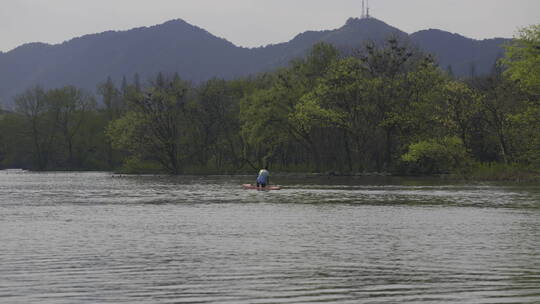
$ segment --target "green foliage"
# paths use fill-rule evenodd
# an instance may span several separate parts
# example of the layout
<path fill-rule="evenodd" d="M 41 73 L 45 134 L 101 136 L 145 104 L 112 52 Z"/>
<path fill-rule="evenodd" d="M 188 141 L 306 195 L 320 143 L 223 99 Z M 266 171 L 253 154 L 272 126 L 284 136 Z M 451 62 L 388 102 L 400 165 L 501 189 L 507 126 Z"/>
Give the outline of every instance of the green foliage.
<path fill-rule="evenodd" d="M 26 139 L 25 143 L 17 146 L 23 155 L 30 154 L 33 159 L 32 163 L 27 163 L 23 166 L 39 170 L 58 169 L 67 170 L 96 168 L 98 162 L 94 161 L 92 153 L 99 144 L 99 140 L 94 140 L 102 135 L 99 131 L 103 129 L 103 125 L 98 126 L 94 124 L 96 117 L 96 102 L 92 96 L 72 86 L 46 91 L 39 87 L 29 89 L 15 99 L 16 109 L 16 120 L 21 122 L 15 132 Z"/>
<path fill-rule="evenodd" d="M 432 130 L 433 126 L 430 122 L 434 110 L 431 101 L 444 80 L 442 74 L 433 64 L 430 58 L 402 44 L 397 39 L 391 39 L 383 46 L 368 45 L 360 56 L 334 60 L 327 68 L 326 72 L 322 74 L 313 90 L 304 94 L 291 116 L 294 122 L 306 130 L 334 134 L 324 151 L 332 151 L 326 158 L 332 158 L 336 155 L 346 160 L 346 168 L 339 168 L 346 171 L 371 169 L 382 170 L 393 165 L 395 158 L 406 145 L 412 136 Z"/>
<path fill-rule="evenodd" d="M 540 119 L 538 118 L 540 113 L 540 25 L 534 25 L 520 30 L 518 37 L 506 46 L 506 55 L 502 62 L 507 68 L 505 74 L 525 90 L 530 95 L 526 99 L 524 111 L 513 114 L 508 118 L 513 127 L 510 134 L 515 138 L 515 159 L 521 163 L 527 164 L 536 168 L 540 168 Z"/>
<path fill-rule="evenodd" d="M 79 136 L 86 121 L 90 113 L 94 111 L 96 107 L 96 103 L 93 97 L 74 87 L 69 86 L 59 89 L 54 89 L 47 92 L 47 99 L 50 105 L 50 110 L 55 114 L 55 124 L 62 142 L 62 152 L 67 155 L 66 163 L 62 165 L 68 168 L 83 167 L 83 160 L 75 155 L 75 149 L 86 149 L 80 147 L 83 137 Z"/>
<path fill-rule="evenodd" d="M 402 160 L 410 164 L 412 172 L 426 174 L 449 173 L 463 173 L 470 169 L 472 160 L 465 148 L 461 139 L 454 136 L 452 137 L 447 137 L 427 140 L 418 142 L 410 145 L 409 150 L 406 154 L 402 155 Z"/>
<path fill-rule="evenodd" d="M 124 78 L 119 89 L 110 77 L 97 88 L 102 101 L 98 107 L 93 97 L 73 87 L 48 90 L 33 87 L 16 98 L 16 113 L 0 113 L 0 167 L 25 167 L 38 170 L 117 169 L 133 173 L 241 172 L 267 165 L 282 171 L 392 172 L 421 174 L 450 173 L 469 174 L 473 163 L 502 163 L 506 165 L 478 165 L 477 175 L 519 175 L 512 170 L 538 170 L 540 166 L 540 109 L 537 70 L 537 26 L 522 31 L 521 36 L 508 47 L 509 52 L 503 61 L 508 69 L 503 73 L 495 70 L 493 75 L 464 80 L 454 79 L 437 67 L 432 58 L 394 37 L 383 44 L 369 44 L 351 56 L 345 57 L 332 46 L 324 43 L 315 45 L 305 58 L 292 61 L 288 67 L 243 79 L 232 80 L 212 79 L 194 87 L 176 75 L 168 77 L 160 73 L 153 82 L 142 84 L 137 76 L 132 85 Z"/>
<path fill-rule="evenodd" d="M 27 168 L 32 162 L 31 154 L 29 152 L 29 147 L 31 143 L 28 137 L 22 131 L 25 127 L 24 119 L 19 115 L 12 113 L 0 114 L 0 169 L 7 168 Z"/>
<path fill-rule="evenodd" d="M 516 151 L 519 138 L 512 134 L 517 126 L 512 120 L 512 116 L 521 113 L 525 110 L 526 106 L 524 102 L 525 96 L 522 90 L 517 86 L 515 82 L 504 77 L 497 71 L 495 74 L 485 77 L 474 79 L 472 84 L 476 89 L 479 95 L 479 111 L 476 115 L 476 119 L 472 121 L 477 130 L 471 134 L 475 143 L 471 148 L 474 148 L 478 161 L 483 162 L 487 162 L 500 161 L 508 164 L 515 162 Z"/>
<path fill-rule="evenodd" d="M 109 120 L 117 119 L 121 116 L 124 111 L 124 100 L 121 95 L 121 93 L 115 86 L 110 76 L 105 83 L 98 85 L 98 91 L 102 98 L 103 104 L 105 108 L 105 112 Z M 124 82 L 123 86 L 124 94 L 127 94 L 130 89 Z"/>
<path fill-rule="evenodd" d="M 300 105 L 302 96 L 313 90 L 318 78 L 325 74 L 328 68 L 338 57 L 338 51 L 327 43 L 316 44 L 306 59 L 293 61 L 290 68 L 278 71 L 271 77 L 267 85 L 255 90 L 243 98 L 240 109 L 240 119 L 242 127 L 242 134 L 246 144 L 245 151 L 246 159 L 255 158 L 260 166 L 274 161 L 279 158 L 283 158 L 292 143 L 299 145 L 307 153 L 311 155 L 316 170 L 318 170 L 321 164 L 312 131 L 304 120 L 301 113 L 297 115 L 295 111 L 307 108 Z"/>
<path fill-rule="evenodd" d="M 479 111 L 479 100 L 480 96 L 471 88 L 467 84 L 456 81 L 448 81 L 442 90 L 441 95 L 443 101 L 442 106 L 441 121 L 443 122 L 443 126 L 453 134 L 459 136 L 463 142 L 467 144 L 470 143 L 470 135 L 473 127 L 475 116 Z"/>
<path fill-rule="evenodd" d="M 113 148 L 118 149 L 124 149 L 134 154 L 138 154 L 143 148 L 147 140 L 139 135 L 144 133 L 146 128 L 146 122 L 147 118 L 142 114 L 137 112 L 128 112 L 121 118 L 110 122 L 106 130 L 106 135 L 110 138 Z"/>
<path fill-rule="evenodd" d="M 313 98 L 313 95 L 307 94 L 302 97 L 299 103 L 295 105 L 295 109 L 289 116 L 290 121 L 301 129 L 309 132 L 316 127 L 328 127 L 334 125 L 344 124 L 345 119 L 344 114 L 330 109 L 323 108 L 318 102 L 318 100 Z"/>
<path fill-rule="evenodd" d="M 245 147 L 246 158 L 249 158 L 250 151 L 258 161 L 258 167 L 262 167 L 273 158 L 278 148 L 285 143 L 289 141 L 291 137 L 289 125 L 287 117 L 290 110 L 285 103 L 287 102 L 286 96 L 277 89 L 269 90 L 259 90 L 244 98 L 241 103 L 240 120 L 242 127 L 241 131 L 245 142 L 248 146 Z"/>
<path fill-rule="evenodd" d="M 220 79 L 212 79 L 199 87 L 197 91 L 197 101 L 195 112 L 195 118 L 197 125 L 195 131 L 199 140 L 193 143 L 198 145 L 199 152 L 197 159 L 200 166 L 209 166 L 213 165 L 218 168 L 224 167 L 224 163 L 234 163 L 237 167 L 240 161 L 238 156 L 240 144 L 238 116 L 239 108 L 239 100 L 241 96 L 241 83 L 239 88 Z"/>
<path fill-rule="evenodd" d="M 47 169 L 55 133 L 54 124 L 51 120 L 46 99 L 45 91 L 41 87 L 36 87 L 28 90 L 15 98 L 16 112 L 24 118 L 25 124 L 23 131 L 26 135 L 32 139 L 32 143 L 31 147 L 33 156 L 33 167 L 39 170 L 43 170 Z"/>
<path fill-rule="evenodd" d="M 511 79 L 518 82 L 527 90 L 533 94 L 540 95 L 540 24 L 524 28 L 520 30 L 518 36 L 509 43 L 506 47 L 506 53 L 505 58 L 502 59 L 502 63 L 507 67 L 505 74 Z"/>
<path fill-rule="evenodd" d="M 515 143 L 516 154 L 515 159 L 520 163 L 529 165 L 535 168 L 540 168 L 540 107 L 536 105 L 529 105 L 525 111 L 510 116 L 510 120 L 513 127 L 511 131 L 511 135 L 514 139 Z"/>

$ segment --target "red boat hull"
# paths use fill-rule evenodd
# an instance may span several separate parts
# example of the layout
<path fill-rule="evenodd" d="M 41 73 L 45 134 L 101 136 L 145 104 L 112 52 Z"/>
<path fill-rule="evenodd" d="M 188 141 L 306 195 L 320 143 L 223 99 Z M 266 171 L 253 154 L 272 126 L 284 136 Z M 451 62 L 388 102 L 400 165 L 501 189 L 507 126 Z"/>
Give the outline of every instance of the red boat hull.
<path fill-rule="evenodd" d="M 263 191 L 276 190 L 281 190 L 281 188 L 280 186 L 276 186 L 258 187 L 257 186 L 250 184 L 244 184 L 242 185 L 245 190 L 259 190 Z"/>

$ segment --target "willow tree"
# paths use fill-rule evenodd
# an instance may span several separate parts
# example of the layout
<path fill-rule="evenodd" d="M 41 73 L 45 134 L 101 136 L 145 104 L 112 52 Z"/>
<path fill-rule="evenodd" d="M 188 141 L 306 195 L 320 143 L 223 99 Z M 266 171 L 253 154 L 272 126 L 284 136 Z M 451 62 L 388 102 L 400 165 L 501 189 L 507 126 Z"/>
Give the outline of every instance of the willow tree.
<path fill-rule="evenodd" d="M 158 76 L 155 85 L 144 90 L 131 95 L 128 100 L 130 110 L 122 117 L 114 121 L 109 125 L 107 133 L 114 147 L 120 149 L 124 149 L 130 152 L 136 161 L 157 161 L 169 174 L 180 174 L 182 170 L 182 162 L 186 157 L 189 143 L 184 136 L 189 125 L 187 111 L 189 111 L 188 100 L 188 85 L 178 77 L 168 81 L 162 76 Z"/>

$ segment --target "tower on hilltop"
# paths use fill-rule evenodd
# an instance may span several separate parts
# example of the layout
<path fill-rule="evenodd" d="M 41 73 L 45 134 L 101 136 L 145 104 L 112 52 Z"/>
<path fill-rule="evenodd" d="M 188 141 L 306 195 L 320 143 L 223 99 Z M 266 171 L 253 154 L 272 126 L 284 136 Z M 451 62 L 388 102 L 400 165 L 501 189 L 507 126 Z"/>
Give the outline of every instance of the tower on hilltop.
<path fill-rule="evenodd" d="M 370 13 L 369 0 L 365 0 L 367 1 L 366 14 L 366 18 L 370 18 Z"/>
<path fill-rule="evenodd" d="M 369 4 L 369 0 L 362 0 L 362 12 L 361 17 L 362 19 L 369 18 L 370 18 L 370 16 L 369 9 L 370 11 Z"/>

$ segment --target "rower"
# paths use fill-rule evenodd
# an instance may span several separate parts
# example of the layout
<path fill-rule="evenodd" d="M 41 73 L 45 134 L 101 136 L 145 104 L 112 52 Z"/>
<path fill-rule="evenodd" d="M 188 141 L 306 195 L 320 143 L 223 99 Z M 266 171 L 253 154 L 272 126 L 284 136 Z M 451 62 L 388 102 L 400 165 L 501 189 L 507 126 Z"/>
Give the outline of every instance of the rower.
<path fill-rule="evenodd" d="M 266 187 L 269 183 L 269 175 L 268 166 L 265 166 L 265 168 L 260 170 L 256 181 L 257 185 L 257 187 L 262 187 L 262 188 Z"/>

